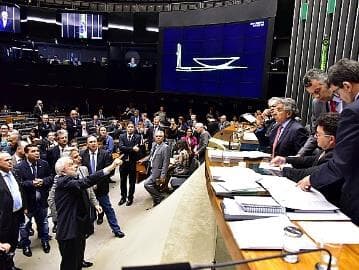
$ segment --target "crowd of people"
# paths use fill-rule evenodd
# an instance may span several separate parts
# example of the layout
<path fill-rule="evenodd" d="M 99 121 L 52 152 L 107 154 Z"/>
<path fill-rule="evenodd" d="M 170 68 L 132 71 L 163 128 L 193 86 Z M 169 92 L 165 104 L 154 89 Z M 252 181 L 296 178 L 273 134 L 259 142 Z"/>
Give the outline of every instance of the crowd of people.
<path fill-rule="evenodd" d="M 86 238 L 94 233 L 94 222 L 101 226 L 105 214 L 113 235 L 119 238 L 125 237 L 114 211 L 109 193 L 110 177 L 118 166 L 120 173 L 121 198 L 117 205 L 130 207 L 134 203 L 136 183 L 136 163 L 147 163 L 147 174 L 143 185 L 152 198 L 154 207 L 164 200 L 168 191 L 172 191 L 182 184 L 204 158 L 209 139 L 216 132 L 238 122 L 237 117 L 228 122 L 226 116 L 217 114 L 211 107 L 205 117 L 206 123 L 198 122 L 196 114 L 190 111 L 188 116 L 168 117 L 164 107 L 160 107 L 151 120 L 147 112 L 142 113 L 131 105 L 122 113 L 122 119 L 105 119 L 102 109 L 90 120 L 81 117 L 77 108 L 70 111 L 69 116 L 57 119 L 44 111 L 43 102 L 38 100 L 32 114 L 40 121 L 25 139 L 12 125 L 1 124 L 0 156 L 0 269 L 15 269 L 13 258 L 16 247 L 21 248 L 25 256 L 32 257 L 30 236 L 34 234 L 31 222 L 35 222 L 44 253 L 50 253 L 48 212 L 49 207 L 62 259 L 60 268 L 66 270 L 89 267 L 93 264 L 84 260 Z M 358 177 L 356 145 L 359 145 L 359 102 L 359 62 L 342 58 L 326 72 L 316 69 L 309 70 L 304 76 L 303 83 L 307 91 L 313 98 L 313 115 L 309 130 L 299 122 L 296 102 L 290 98 L 272 97 L 268 102 L 268 109 L 256 113 L 255 133 L 259 142 L 260 149 L 272 155 L 272 165 L 279 166 L 289 162 L 293 168 L 284 167 L 282 171 L 283 175 L 297 182 L 299 188 L 308 191 L 312 186 L 318 189 L 359 226 L 358 187 L 356 181 Z"/>

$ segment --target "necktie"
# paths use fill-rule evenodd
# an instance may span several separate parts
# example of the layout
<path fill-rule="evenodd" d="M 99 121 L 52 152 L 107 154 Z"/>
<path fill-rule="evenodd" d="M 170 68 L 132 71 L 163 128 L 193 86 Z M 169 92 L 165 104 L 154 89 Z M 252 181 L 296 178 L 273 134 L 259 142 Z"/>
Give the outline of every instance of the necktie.
<path fill-rule="evenodd" d="M 95 155 L 95 153 L 92 153 L 91 156 L 91 165 L 90 163 L 91 168 L 91 172 L 93 175 L 96 171 Z"/>
<path fill-rule="evenodd" d="M 37 163 L 31 165 L 31 166 L 34 177 L 35 178 L 37 178 L 37 169 L 36 164 Z"/>
<path fill-rule="evenodd" d="M 278 143 L 283 127 L 282 125 L 279 125 L 277 131 L 276 136 L 273 143 L 272 150 L 272 159 L 275 155 L 275 149 Z"/>
<path fill-rule="evenodd" d="M 129 143 L 130 142 L 132 138 L 132 135 L 129 135 L 128 138 Z"/>
<path fill-rule="evenodd" d="M 16 181 L 14 177 L 13 176 L 12 178 L 10 173 L 6 173 L 4 176 L 4 180 L 6 181 L 8 187 L 13 198 L 13 212 L 17 211 L 18 210 L 22 207 L 22 201 L 21 194 L 19 190 L 19 186 L 18 186 Z"/>
<path fill-rule="evenodd" d="M 336 112 L 336 102 L 334 100 L 330 100 L 329 102 L 330 106 L 330 112 Z"/>
<path fill-rule="evenodd" d="M 324 151 L 319 155 L 318 160 L 318 161 L 322 159 L 325 155 L 325 151 Z"/>

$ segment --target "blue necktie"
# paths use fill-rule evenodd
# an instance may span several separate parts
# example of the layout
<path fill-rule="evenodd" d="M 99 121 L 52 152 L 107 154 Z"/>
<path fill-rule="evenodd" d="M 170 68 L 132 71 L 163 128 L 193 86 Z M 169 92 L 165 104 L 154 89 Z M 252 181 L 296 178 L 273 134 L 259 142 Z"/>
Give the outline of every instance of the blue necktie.
<path fill-rule="evenodd" d="M 37 179 L 37 171 L 36 164 L 32 164 L 31 167 L 32 167 L 32 171 L 35 179 L 36 177 Z"/>
<path fill-rule="evenodd" d="M 96 153 L 92 153 L 91 156 L 91 165 L 90 163 L 91 167 L 91 171 L 93 175 L 96 171 L 95 154 Z"/>

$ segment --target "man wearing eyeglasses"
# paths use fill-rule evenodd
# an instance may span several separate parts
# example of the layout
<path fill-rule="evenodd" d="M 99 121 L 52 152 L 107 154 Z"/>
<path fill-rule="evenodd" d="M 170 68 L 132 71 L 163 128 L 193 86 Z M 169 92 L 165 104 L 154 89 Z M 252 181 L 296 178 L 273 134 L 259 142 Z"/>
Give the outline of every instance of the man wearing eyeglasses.
<path fill-rule="evenodd" d="M 359 62 L 352 60 L 342 59 L 328 69 L 328 77 L 331 91 L 338 93 L 341 99 L 348 104 L 342 112 L 337 134 L 337 142 L 333 154 L 333 158 L 323 165 L 319 169 L 303 179 L 297 185 L 304 190 L 309 190 L 310 186 L 317 188 L 322 188 L 337 182 L 344 178 L 344 183 L 341 192 L 340 209 L 351 218 L 353 223 L 359 225 L 359 167 L 357 166 L 359 158 L 359 66 Z"/>
<path fill-rule="evenodd" d="M 282 175 L 292 180 L 297 182 L 306 176 L 318 169 L 320 165 L 329 161 L 333 156 L 333 150 L 336 144 L 336 135 L 339 118 L 339 113 L 325 113 L 320 116 L 317 122 L 318 123 L 314 137 L 315 137 L 319 147 L 321 149 L 319 153 L 315 155 L 300 157 L 287 157 L 277 156 L 272 159 L 271 163 L 276 166 L 282 166 Z M 342 182 L 340 182 L 339 187 L 335 184 L 335 188 L 331 187 L 321 191 L 327 198 L 327 199 L 336 204 L 338 203 L 339 198 L 337 190 L 341 188 Z M 294 168 L 283 166 L 285 163 L 291 164 Z"/>
<path fill-rule="evenodd" d="M 313 98 L 312 107 L 312 111 L 311 128 L 312 134 L 302 148 L 298 151 L 297 155 L 299 156 L 312 155 L 317 147 L 317 141 L 314 137 L 314 133 L 317 120 L 321 114 L 329 112 L 336 112 L 340 113 L 343 109 L 343 105 L 342 101 L 339 96 L 330 89 L 328 85 L 328 75 L 323 71 L 319 69 L 314 68 L 307 71 L 303 78 L 303 83 L 306 90 Z"/>

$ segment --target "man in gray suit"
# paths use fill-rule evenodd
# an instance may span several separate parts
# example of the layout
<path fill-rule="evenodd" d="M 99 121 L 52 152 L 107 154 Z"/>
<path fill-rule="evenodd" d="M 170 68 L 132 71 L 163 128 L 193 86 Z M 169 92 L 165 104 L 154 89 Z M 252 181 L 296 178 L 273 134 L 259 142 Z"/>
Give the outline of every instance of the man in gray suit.
<path fill-rule="evenodd" d="M 150 175 L 145 181 L 144 185 L 145 189 L 149 192 L 153 199 L 153 206 L 157 205 L 165 198 L 158 189 L 157 185 L 165 182 L 166 176 L 168 169 L 170 158 L 170 147 L 164 143 L 164 131 L 158 130 L 155 134 L 155 141 L 152 146 L 151 152 L 149 158 Z"/>

